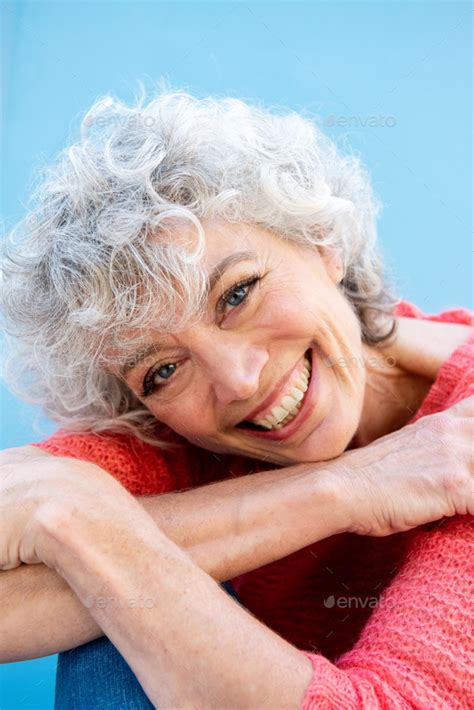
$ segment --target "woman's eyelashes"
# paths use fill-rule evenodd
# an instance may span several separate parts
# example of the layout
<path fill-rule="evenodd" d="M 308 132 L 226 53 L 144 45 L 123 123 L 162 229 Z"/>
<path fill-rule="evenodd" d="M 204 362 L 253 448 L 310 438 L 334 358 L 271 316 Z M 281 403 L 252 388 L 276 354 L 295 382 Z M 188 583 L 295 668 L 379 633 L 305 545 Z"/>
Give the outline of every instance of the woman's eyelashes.
<path fill-rule="evenodd" d="M 226 308 L 236 309 L 246 301 L 253 288 L 263 277 L 259 274 L 254 275 L 238 282 L 224 292 L 218 301 L 216 309 L 219 315 L 225 315 Z M 144 377 L 142 385 L 141 397 L 144 398 L 151 396 L 154 392 L 167 386 L 167 382 L 173 375 L 177 368 L 177 363 L 166 363 L 156 367 L 151 368 Z M 162 382 L 156 381 L 156 376 L 162 378 Z"/>
<path fill-rule="evenodd" d="M 219 300 L 217 306 L 217 311 L 219 314 L 223 314 L 227 306 L 229 306 L 234 309 L 240 305 L 246 300 L 253 288 L 262 278 L 260 274 L 256 274 L 246 279 L 241 280 L 225 291 Z"/>

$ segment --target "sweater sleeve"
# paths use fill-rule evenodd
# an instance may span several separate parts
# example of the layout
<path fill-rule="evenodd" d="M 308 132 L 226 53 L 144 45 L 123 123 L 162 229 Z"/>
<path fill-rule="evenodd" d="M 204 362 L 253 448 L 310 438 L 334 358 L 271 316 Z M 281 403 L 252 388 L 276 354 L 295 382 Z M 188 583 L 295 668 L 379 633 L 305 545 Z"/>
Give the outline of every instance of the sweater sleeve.
<path fill-rule="evenodd" d="M 355 710 L 392 710 L 442 708 L 465 710 L 474 706 L 474 518 L 466 515 L 443 519 L 420 528 L 411 539 L 407 553 L 395 577 L 386 589 L 352 649 L 339 657 L 334 664 L 321 655 L 303 651 L 313 665 L 314 673 L 300 710 L 337 710 L 341 708 Z M 449 397 L 437 387 L 432 391 L 430 403 L 433 411 L 448 407 L 474 393 L 474 334 L 458 350 L 454 359 L 443 365 L 443 382 L 448 383 Z"/>
<path fill-rule="evenodd" d="M 398 573 L 381 598 L 354 647 L 333 664 L 321 655 L 303 651 L 313 664 L 314 674 L 300 710 L 378 709 L 395 710 L 419 708 L 474 708 L 474 644 L 472 638 L 474 618 L 473 581 L 474 565 L 474 526 L 472 516 L 459 516 L 415 536 L 410 551 Z"/>
<path fill-rule="evenodd" d="M 196 458 L 191 456 L 187 446 L 180 446 L 174 449 L 161 449 L 146 443 L 131 435 L 112 432 L 96 433 L 73 433 L 63 430 L 59 430 L 46 439 L 32 444 L 55 456 L 70 457 L 94 463 L 106 470 L 134 495 L 153 495 L 191 487 L 197 466 Z"/>

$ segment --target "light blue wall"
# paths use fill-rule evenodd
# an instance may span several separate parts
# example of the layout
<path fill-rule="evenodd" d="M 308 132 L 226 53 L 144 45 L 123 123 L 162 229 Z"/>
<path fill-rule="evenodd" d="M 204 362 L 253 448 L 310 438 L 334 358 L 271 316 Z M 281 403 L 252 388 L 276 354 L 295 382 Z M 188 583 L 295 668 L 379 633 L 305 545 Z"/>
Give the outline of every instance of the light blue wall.
<path fill-rule="evenodd" d="M 135 95 L 137 77 L 147 81 L 165 75 L 173 84 L 201 95 L 209 93 L 261 99 L 268 105 L 284 105 L 318 114 L 332 137 L 343 137 L 364 156 L 386 210 L 380 222 L 380 239 L 404 297 L 433 312 L 452 305 L 472 306 L 471 173 L 470 4 L 465 2 L 247 2 L 11 2 L 3 4 L 3 82 L 5 102 L 3 110 L 3 217 L 8 228 L 23 215 L 32 168 L 47 160 L 69 141 L 70 132 L 78 126 L 78 117 L 98 95 L 111 91 L 128 101 Z M 3 710 L 51 708 L 54 658 L 4 666 Z M 2 391 L 2 448 L 42 439 L 43 434 L 32 430 L 32 411 Z M 52 427 L 45 422 L 45 433 Z"/>

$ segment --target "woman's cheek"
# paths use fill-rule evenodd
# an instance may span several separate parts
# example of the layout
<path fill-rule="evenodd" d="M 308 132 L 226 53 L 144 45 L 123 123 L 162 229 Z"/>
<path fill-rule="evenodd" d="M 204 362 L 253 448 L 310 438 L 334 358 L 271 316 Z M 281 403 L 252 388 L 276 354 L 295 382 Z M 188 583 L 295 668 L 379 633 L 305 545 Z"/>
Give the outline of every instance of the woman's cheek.
<path fill-rule="evenodd" d="M 205 438 L 214 428 L 212 413 L 205 405 L 205 399 L 201 397 L 200 401 L 181 400 L 177 400 L 167 418 L 167 425 L 176 432 L 188 440 L 195 439 L 192 443 L 202 446 Z"/>
<path fill-rule="evenodd" d="M 297 293 L 285 292 L 282 288 L 268 290 L 254 314 L 254 325 L 260 332 L 267 331 L 275 340 L 303 338 L 310 338 L 318 322 L 316 307 L 309 303 Z"/>

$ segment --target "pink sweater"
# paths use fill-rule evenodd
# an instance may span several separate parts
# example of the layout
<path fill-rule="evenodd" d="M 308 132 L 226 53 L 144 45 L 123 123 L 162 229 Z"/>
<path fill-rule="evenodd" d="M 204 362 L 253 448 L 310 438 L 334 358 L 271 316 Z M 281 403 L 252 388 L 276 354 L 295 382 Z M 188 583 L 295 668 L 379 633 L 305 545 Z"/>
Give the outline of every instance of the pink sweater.
<path fill-rule="evenodd" d="M 472 635 L 474 616 L 474 528 L 472 516 L 458 516 L 384 538 L 363 537 L 347 533 L 327 538 L 284 558 L 231 580 L 243 604 L 265 624 L 302 650 L 314 666 L 314 674 L 300 710 L 407 709 L 440 710 L 446 708 L 474 708 L 474 644 Z M 264 468 L 263 462 L 212 454 L 185 442 L 180 451 L 160 451 L 128 435 L 70 434 L 61 430 L 36 445 L 56 455 L 75 457 L 95 462 L 114 475 L 134 494 L 155 494 L 178 490 L 225 478 L 231 467 L 233 475 L 244 475 Z M 424 402 L 411 421 L 451 406 L 474 392 L 474 331 L 443 365 Z M 473 324 L 473 314 L 461 308 L 429 316 L 413 305 L 402 301 L 397 309 L 398 315 L 434 320 Z"/>

